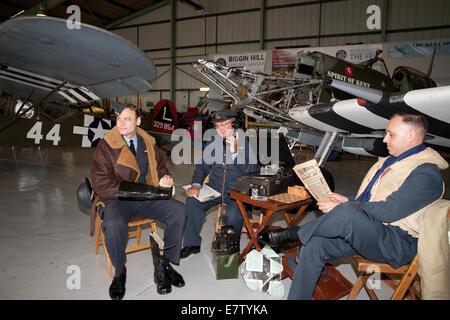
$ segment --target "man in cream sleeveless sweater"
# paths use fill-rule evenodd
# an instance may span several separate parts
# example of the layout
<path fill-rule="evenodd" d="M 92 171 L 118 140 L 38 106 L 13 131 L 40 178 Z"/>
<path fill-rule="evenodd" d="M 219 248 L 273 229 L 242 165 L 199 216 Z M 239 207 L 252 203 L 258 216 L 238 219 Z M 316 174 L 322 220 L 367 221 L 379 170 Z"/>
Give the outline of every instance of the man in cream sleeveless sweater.
<path fill-rule="evenodd" d="M 423 142 L 428 129 L 428 124 L 422 115 L 399 113 L 393 116 L 388 124 L 384 141 L 391 155 L 376 162 L 364 177 L 356 197 L 348 197 L 335 193 L 329 194 L 329 201 L 318 203 L 318 207 L 324 214 L 318 218 L 301 226 L 278 230 L 264 231 L 258 237 L 261 243 L 276 246 L 282 243 L 300 239 L 302 246 L 299 250 L 299 262 L 295 268 L 295 273 L 287 299 L 311 299 L 317 282 L 325 268 L 325 262 L 357 254 L 374 261 L 387 263 L 396 268 L 411 261 L 417 250 L 417 245 L 420 219 L 426 207 L 442 197 L 444 189 L 442 176 L 440 172 L 448 167 L 448 163 L 434 150 L 425 146 Z"/>

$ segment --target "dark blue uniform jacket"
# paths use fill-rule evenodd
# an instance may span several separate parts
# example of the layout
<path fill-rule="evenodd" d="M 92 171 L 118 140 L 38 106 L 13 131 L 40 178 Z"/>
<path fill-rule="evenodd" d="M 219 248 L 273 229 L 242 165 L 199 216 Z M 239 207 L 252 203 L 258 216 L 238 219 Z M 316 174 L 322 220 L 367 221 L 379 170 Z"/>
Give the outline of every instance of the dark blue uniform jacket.
<path fill-rule="evenodd" d="M 251 164 L 249 163 L 250 159 L 256 160 L 255 151 L 250 146 L 248 137 L 246 137 L 244 149 L 238 149 L 238 154 L 232 163 L 230 161 L 226 162 L 227 156 L 224 151 L 220 161 L 217 161 L 212 164 L 207 164 L 205 161 L 205 156 L 202 157 L 202 163 L 197 165 L 194 172 L 192 180 L 192 184 L 198 183 L 202 186 L 205 179 L 211 171 L 211 173 L 207 184 L 217 191 L 222 193 L 222 188 L 223 190 L 224 202 L 228 202 L 229 199 L 228 190 L 235 189 L 237 178 L 258 171 L 259 167 L 257 163 Z M 212 137 L 211 141 L 207 143 L 204 150 L 205 150 L 217 139 L 222 139 L 217 135 Z M 245 151 L 245 161 L 243 164 L 239 164 L 243 156 L 240 154 Z M 228 159 L 232 159 L 230 151 L 227 146 Z M 214 151 L 210 153 L 214 159 L 215 153 Z M 224 174 L 226 168 L 225 183 L 224 185 Z M 252 152 L 253 156 L 250 156 Z"/>
<path fill-rule="evenodd" d="M 350 203 L 354 203 L 372 219 L 380 223 L 376 225 L 379 236 L 378 243 L 385 259 L 389 264 L 395 268 L 408 263 L 417 250 L 417 239 L 412 237 L 405 231 L 396 226 L 386 225 L 380 224 L 383 222 L 393 222 L 401 219 L 413 213 L 435 201 L 441 197 L 443 191 L 442 176 L 436 165 L 427 163 L 417 167 L 409 176 L 397 191 L 393 192 L 385 201 L 369 202 L 353 202 L 355 197 L 349 197 Z M 390 249 L 395 247 L 395 251 Z"/>

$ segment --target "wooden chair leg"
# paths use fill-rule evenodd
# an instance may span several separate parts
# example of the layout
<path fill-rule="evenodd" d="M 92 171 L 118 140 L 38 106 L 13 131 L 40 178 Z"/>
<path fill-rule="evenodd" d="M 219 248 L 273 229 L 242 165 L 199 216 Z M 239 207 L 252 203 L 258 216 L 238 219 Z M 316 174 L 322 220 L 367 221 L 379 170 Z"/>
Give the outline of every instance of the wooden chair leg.
<path fill-rule="evenodd" d="M 391 297 L 391 300 L 402 300 L 407 290 L 409 289 L 413 282 L 416 276 L 418 271 L 419 265 L 417 254 L 416 255 L 413 259 L 407 272 L 402 278 L 399 285 L 398 286 Z"/>
<path fill-rule="evenodd" d="M 140 244 L 141 232 L 141 225 L 138 225 L 137 228 L 136 243 L 136 245 L 139 245 Z"/>
<path fill-rule="evenodd" d="M 112 265 L 111 261 L 106 245 L 104 241 L 104 233 L 101 227 L 101 221 L 99 217 L 97 217 L 96 226 L 96 241 L 95 254 L 98 255 L 99 251 L 99 246 L 103 244 L 105 258 L 109 277 L 113 279 Z M 138 224 L 137 227 L 137 231 L 134 233 L 129 233 L 129 238 L 136 237 L 136 245 L 131 247 L 126 248 L 126 253 L 133 252 L 144 249 L 150 247 L 150 243 L 145 243 L 141 244 L 142 226 Z M 152 221 L 150 224 L 153 232 L 157 233 L 157 229 L 156 222 Z"/>
<path fill-rule="evenodd" d="M 406 274 L 400 283 L 397 289 L 396 289 L 391 297 L 391 300 L 402 300 L 409 288 L 412 283 L 413 280 L 415 275 L 413 276 L 410 274 Z"/>
<path fill-rule="evenodd" d="M 96 224 L 95 231 L 96 235 L 95 248 L 95 255 L 98 255 L 99 253 L 99 247 L 102 243 L 102 239 L 100 239 L 101 235 L 101 224 L 100 219 L 97 214 L 96 220 Z"/>
<path fill-rule="evenodd" d="M 379 300 L 375 292 L 367 283 L 367 282 L 369 275 L 367 275 L 363 284 L 363 285 L 369 296 L 371 300 Z"/>
<path fill-rule="evenodd" d="M 113 277 L 111 262 L 110 257 L 105 243 L 103 242 L 104 253 L 107 266 L 108 274 L 110 278 L 114 278 Z M 104 239 L 104 234 L 102 230 L 101 235 L 102 233 L 102 239 Z"/>
<path fill-rule="evenodd" d="M 157 234 L 157 229 L 156 222 L 154 221 L 150 223 L 151 227 L 153 233 Z M 149 248 L 151 248 L 151 242 L 149 245 Z"/>
<path fill-rule="evenodd" d="M 420 281 L 418 276 L 416 275 L 409 289 L 409 291 L 411 294 L 411 300 L 421 300 Z"/>
<path fill-rule="evenodd" d="M 367 278 L 367 276 L 361 275 L 360 275 L 354 285 L 347 298 L 347 300 L 353 300 L 357 297 L 363 286 L 363 285 Z"/>

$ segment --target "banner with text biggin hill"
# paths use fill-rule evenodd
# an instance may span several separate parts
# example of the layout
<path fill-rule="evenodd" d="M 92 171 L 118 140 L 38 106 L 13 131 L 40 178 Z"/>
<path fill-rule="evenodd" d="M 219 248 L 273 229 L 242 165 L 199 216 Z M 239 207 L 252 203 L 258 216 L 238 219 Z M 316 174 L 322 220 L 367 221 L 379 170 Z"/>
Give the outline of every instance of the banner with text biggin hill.
<path fill-rule="evenodd" d="M 214 54 L 213 58 L 215 62 L 224 66 L 231 67 L 242 67 L 251 72 L 265 72 L 266 51 L 256 51 L 254 52 L 241 53 L 225 54 Z"/>

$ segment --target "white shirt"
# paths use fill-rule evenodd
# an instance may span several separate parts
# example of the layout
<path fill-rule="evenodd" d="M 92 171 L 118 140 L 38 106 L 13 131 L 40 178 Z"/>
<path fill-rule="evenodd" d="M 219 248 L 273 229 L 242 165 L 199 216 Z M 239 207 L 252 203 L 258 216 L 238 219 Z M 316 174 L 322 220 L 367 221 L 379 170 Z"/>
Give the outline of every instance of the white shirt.
<path fill-rule="evenodd" d="M 127 137 L 123 136 L 122 136 L 126 143 L 127 143 L 128 147 L 130 147 L 130 141 L 132 140 L 136 151 L 137 153 L 138 145 L 138 141 L 137 136 L 136 134 L 133 138 L 129 139 Z"/>

